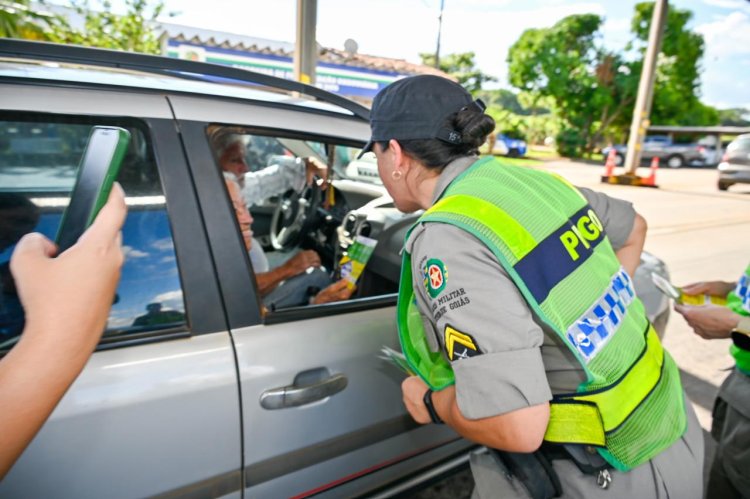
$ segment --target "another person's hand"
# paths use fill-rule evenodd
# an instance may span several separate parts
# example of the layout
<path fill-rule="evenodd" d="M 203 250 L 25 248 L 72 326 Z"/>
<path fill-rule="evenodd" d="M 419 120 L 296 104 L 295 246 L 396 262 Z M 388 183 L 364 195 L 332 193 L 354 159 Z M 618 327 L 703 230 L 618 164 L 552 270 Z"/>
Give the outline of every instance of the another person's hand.
<path fill-rule="evenodd" d="M 739 322 L 740 316 L 727 307 L 713 305 L 693 306 L 675 304 L 674 309 L 683 316 L 690 327 L 693 328 L 694 332 L 705 339 L 709 339 L 726 338 L 730 337 L 732 329 L 736 327 Z"/>
<path fill-rule="evenodd" d="M 725 296 L 735 288 L 735 283 L 720 281 L 711 281 L 709 282 L 698 282 L 689 284 L 681 288 L 682 292 L 688 295 L 693 295 L 706 294 L 714 296 Z"/>
<path fill-rule="evenodd" d="M 312 303 L 315 304 L 321 304 L 346 300 L 350 298 L 354 291 L 354 287 L 350 289 L 347 285 L 348 281 L 345 279 L 340 279 L 340 280 L 328 286 L 322 290 L 313 298 Z"/>
<path fill-rule="evenodd" d="M 311 185 L 314 177 L 317 176 L 322 179 L 321 187 L 325 188 L 328 177 L 328 166 L 320 160 L 314 157 L 306 157 L 301 159 L 304 161 L 306 172 L 306 185 Z"/>
<path fill-rule="evenodd" d="M 298 275 L 304 272 L 309 268 L 322 265 L 319 255 L 314 250 L 305 250 L 299 252 L 283 264 L 292 276 Z"/>
<path fill-rule="evenodd" d="M 89 355 L 97 343 L 104 329 L 114 296 L 124 258 L 121 246 L 121 230 L 127 211 L 122 190 L 119 184 L 115 184 L 108 200 L 89 229 L 84 233 L 76 244 L 56 258 L 57 246 L 40 234 L 28 234 L 18 243 L 12 256 L 10 267 L 16 283 L 18 294 L 26 315 L 26 326 L 23 338 L 36 335 L 45 337 L 57 332 L 67 335 L 79 334 L 88 336 L 84 342 L 86 346 L 80 352 Z"/>
<path fill-rule="evenodd" d="M 124 258 L 120 231 L 127 213 L 122 189 L 116 183 L 107 201 L 92 225 L 73 246 L 56 258 L 57 247 L 41 234 L 28 234 L 18 242 L 12 256 L 10 266 L 26 318 L 24 330 L 17 344 L 0 362 L 0 425 L 3 429 L 0 439 L 0 481 L 39 430 L 85 365 L 101 337 L 111 307 Z"/>
<path fill-rule="evenodd" d="M 427 424 L 431 422 L 430 416 L 423 399 L 425 394 L 428 389 L 427 385 L 417 376 L 410 376 L 403 381 L 401 386 L 403 399 L 404 404 L 409 413 L 416 422 L 422 424 Z"/>

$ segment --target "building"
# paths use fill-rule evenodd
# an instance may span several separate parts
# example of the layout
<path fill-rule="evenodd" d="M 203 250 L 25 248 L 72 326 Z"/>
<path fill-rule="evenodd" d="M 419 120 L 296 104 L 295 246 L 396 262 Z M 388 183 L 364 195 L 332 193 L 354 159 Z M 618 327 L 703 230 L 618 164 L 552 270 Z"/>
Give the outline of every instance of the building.
<path fill-rule="evenodd" d="M 222 64 L 288 79 L 294 79 L 293 68 L 294 43 L 284 42 L 160 22 L 162 34 L 163 54 L 170 57 Z M 323 89 L 369 105 L 379 90 L 396 80 L 407 76 L 421 74 L 433 74 L 454 79 L 445 73 L 432 67 L 408 62 L 404 60 L 379 57 L 356 53 L 356 43 L 346 44 L 354 50 L 341 50 L 319 46 L 315 85 Z"/>

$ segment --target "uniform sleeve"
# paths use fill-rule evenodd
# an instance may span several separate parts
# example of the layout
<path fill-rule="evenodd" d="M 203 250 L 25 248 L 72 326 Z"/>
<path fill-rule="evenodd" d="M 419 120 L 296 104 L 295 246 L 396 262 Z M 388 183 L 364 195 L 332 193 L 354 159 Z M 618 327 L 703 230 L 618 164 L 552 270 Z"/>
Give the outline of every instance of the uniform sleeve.
<path fill-rule="evenodd" d="M 627 201 L 611 197 L 603 193 L 594 191 L 587 188 L 578 188 L 601 221 L 605 231 L 615 251 L 621 248 L 627 240 L 633 228 L 636 212 L 631 203 Z"/>
<path fill-rule="evenodd" d="M 469 419 L 489 417 L 549 401 L 551 397 L 540 350 L 543 340 L 542 330 L 533 320 L 530 309 L 509 277 L 486 246 L 465 231 L 447 224 L 432 223 L 416 227 L 411 239 L 412 266 L 415 293 L 429 340 L 451 361 L 455 374 L 457 403 L 462 414 Z"/>
<path fill-rule="evenodd" d="M 274 164 L 260 170 L 246 173 L 244 178 L 243 197 L 247 205 L 251 206 L 273 196 L 282 194 L 289 189 L 301 190 L 305 182 L 305 169 L 291 157 L 282 157 Z"/>

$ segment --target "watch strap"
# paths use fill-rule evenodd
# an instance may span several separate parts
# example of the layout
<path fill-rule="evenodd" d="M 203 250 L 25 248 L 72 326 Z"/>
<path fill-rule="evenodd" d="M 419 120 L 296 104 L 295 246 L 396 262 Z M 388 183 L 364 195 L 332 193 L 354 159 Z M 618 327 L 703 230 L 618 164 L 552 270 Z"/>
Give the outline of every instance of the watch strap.
<path fill-rule="evenodd" d="M 423 397 L 423 401 L 428 412 L 430 416 L 431 422 L 435 424 L 444 424 L 444 421 L 440 417 L 435 409 L 432 399 L 433 390 L 429 389 L 425 393 Z"/>

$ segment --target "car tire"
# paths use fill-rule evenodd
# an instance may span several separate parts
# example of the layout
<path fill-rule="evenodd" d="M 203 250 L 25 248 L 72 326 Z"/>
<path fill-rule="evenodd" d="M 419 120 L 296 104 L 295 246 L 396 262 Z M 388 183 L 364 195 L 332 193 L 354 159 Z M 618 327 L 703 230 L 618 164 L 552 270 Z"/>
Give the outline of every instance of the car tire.
<path fill-rule="evenodd" d="M 682 168 L 685 164 L 685 159 L 680 155 L 677 154 L 667 157 L 665 163 L 669 168 Z"/>
<path fill-rule="evenodd" d="M 623 154 L 620 153 L 616 153 L 615 156 L 615 166 L 617 166 L 619 167 L 624 165 L 625 158 Z"/>
<path fill-rule="evenodd" d="M 732 185 L 731 183 L 727 183 L 720 181 L 719 181 L 717 185 L 717 186 L 720 191 L 727 191 L 730 186 Z"/>

